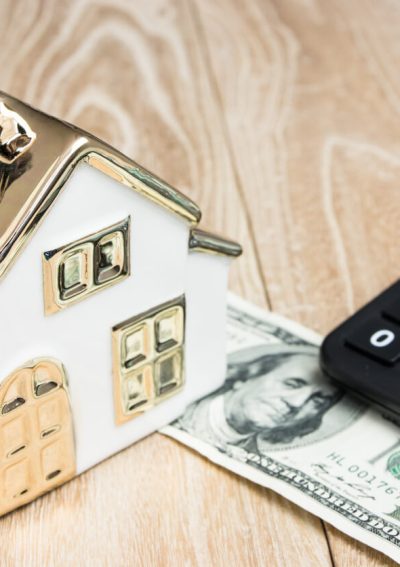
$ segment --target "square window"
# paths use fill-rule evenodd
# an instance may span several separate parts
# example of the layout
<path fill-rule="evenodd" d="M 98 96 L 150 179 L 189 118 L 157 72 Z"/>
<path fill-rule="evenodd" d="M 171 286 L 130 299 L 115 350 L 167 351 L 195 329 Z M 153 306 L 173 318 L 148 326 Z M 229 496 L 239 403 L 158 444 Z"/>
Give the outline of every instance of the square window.
<path fill-rule="evenodd" d="M 162 356 L 155 363 L 155 370 L 156 390 L 157 396 L 163 396 L 175 390 L 181 386 L 183 382 L 182 349 L 180 348 L 173 352 L 173 353 Z"/>
<path fill-rule="evenodd" d="M 123 270 L 125 262 L 125 254 L 124 235 L 120 230 L 103 236 L 96 245 L 94 261 L 95 261 L 95 278 L 96 284 L 102 284 L 116 278 Z"/>
<path fill-rule="evenodd" d="M 168 349 L 178 346 L 182 342 L 183 332 L 183 314 L 181 306 L 165 311 L 156 319 L 155 324 L 156 346 L 158 352 L 163 352 Z"/>
<path fill-rule="evenodd" d="M 149 333 L 147 325 L 142 325 L 142 326 L 134 328 L 126 333 L 122 345 L 123 350 L 122 354 L 122 358 L 125 369 L 129 369 L 143 362 L 149 354 Z"/>
<path fill-rule="evenodd" d="M 145 409 L 151 404 L 154 397 L 154 386 L 152 368 L 149 364 L 130 374 L 124 379 L 124 384 L 123 388 L 124 392 L 124 405 L 125 413 L 129 413 L 129 414 L 143 411 Z"/>
<path fill-rule="evenodd" d="M 182 296 L 138 314 L 114 326 L 112 330 L 114 389 L 114 396 L 116 423 L 121 424 L 132 418 L 132 414 L 142 412 L 154 406 L 179 390 L 184 384 L 184 355 L 183 351 L 185 328 L 185 298 Z"/>

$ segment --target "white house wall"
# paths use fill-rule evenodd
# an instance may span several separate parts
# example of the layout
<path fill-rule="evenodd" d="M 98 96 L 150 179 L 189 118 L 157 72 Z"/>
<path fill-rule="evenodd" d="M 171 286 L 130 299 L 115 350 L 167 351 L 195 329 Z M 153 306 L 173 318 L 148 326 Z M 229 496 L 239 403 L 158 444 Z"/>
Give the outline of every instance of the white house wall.
<path fill-rule="evenodd" d="M 0 285 L 0 306 L 2 317 L 0 332 L 3 378 L 28 360 L 39 357 L 54 357 L 64 364 L 68 376 L 76 439 L 77 469 L 79 473 L 173 419 L 197 396 L 218 387 L 224 373 L 224 355 L 219 346 L 223 344 L 225 328 L 225 304 L 227 260 L 198 253 L 188 253 L 189 226 L 184 220 L 85 164 L 81 164 L 76 169 L 45 220 Z M 111 327 L 136 314 L 184 294 L 187 302 L 187 343 L 186 347 L 187 383 L 183 391 L 150 411 L 120 426 L 115 425 L 113 397 Z M 131 214 L 131 277 L 53 315 L 44 317 L 41 253 L 67 244 L 122 220 Z"/>
<path fill-rule="evenodd" d="M 191 393 L 195 399 L 204 395 L 212 389 L 216 389 L 225 378 L 226 362 L 225 354 L 226 346 L 226 310 L 227 278 L 230 261 L 228 257 L 193 251 L 188 256 L 187 287 L 186 295 L 187 301 L 186 345 L 187 352 L 186 367 L 187 374 L 191 379 Z"/>

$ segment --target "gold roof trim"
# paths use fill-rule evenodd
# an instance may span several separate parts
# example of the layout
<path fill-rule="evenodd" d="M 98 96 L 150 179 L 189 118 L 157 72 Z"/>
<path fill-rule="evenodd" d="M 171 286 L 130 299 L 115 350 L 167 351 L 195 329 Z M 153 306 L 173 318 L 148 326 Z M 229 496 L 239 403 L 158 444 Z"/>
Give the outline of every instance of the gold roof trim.
<path fill-rule="evenodd" d="M 226 239 L 214 234 L 195 228 L 190 231 L 189 248 L 193 250 L 198 251 L 229 256 L 234 257 L 239 257 L 242 253 L 242 249 L 241 245 L 233 241 Z"/>
<path fill-rule="evenodd" d="M 185 219 L 192 225 L 196 225 L 201 217 L 201 211 L 193 201 L 116 150 L 93 136 L 71 125 L 51 117 L 0 91 L 0 105 L 5 105 L 17 122 L 21 119 L 21 136 L 25 135 L 22 126 L 27 124 L 36 137 L 35 143 L 11 163 L 0 163 L 0 277 L 4 275 L 26 242 L 36 229 L 61 190 L 76 165 L 83 160 Z M 7 150 L 0 138 L 0 155 Z M 18 130 L 18 123 L 14 128 L 14 132 Z M 15 145 L 15 139 L 8 140 Z M 26 143 L 25 139 L 21 139 L 21 144 Z"/>
<path fill-rule="evenodd" d="M 167 183 L 112 148 L 97 140 L 98 146 L 88 150 L 87 154 L 84 159 L 91 165 L 107 174 L 123 184 L 128 186 L 175 213 L 179 214 L 192 224 L 198 224 L 201 218 L 201 211 L 198 205 Z"/>

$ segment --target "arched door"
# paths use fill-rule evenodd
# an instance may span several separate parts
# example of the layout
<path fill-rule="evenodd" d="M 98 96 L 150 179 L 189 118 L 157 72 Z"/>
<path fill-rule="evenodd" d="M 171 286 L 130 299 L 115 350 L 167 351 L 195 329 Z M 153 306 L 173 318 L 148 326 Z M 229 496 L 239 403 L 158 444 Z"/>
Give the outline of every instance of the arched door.
<path fill-rule="evenodd" d="M 0 384 L 0 516 L 32 500 L 73 477 L 75 473 L 75 454 L 72 415 L 68 396 L 66 378 L 62 365 L 54 359 L 41 358 L 30 362 L 16 370 Z"/>

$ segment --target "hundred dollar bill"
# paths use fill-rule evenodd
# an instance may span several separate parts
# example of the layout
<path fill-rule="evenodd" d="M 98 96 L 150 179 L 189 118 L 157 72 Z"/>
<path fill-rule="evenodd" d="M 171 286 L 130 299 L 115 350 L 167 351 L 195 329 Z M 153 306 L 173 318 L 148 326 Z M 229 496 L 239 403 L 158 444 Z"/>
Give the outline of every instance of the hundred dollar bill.
<path fill-rule="evenodd" d="M 318 346 L 321 340 L 317 334 L 281 316 L 263 311 L 234 296 L 230 296 L 228 311 L 228 368 L 225 383 L 220 389 L 192 404 L 180 418 L 161 431 L 189 446 L 216 463 L 250 480 L 275 491 L 349 535 L 400 562 L 400 428 L 386 420 L 372 409 L 333 386 L 321 374 L 318 364 Z"/>

